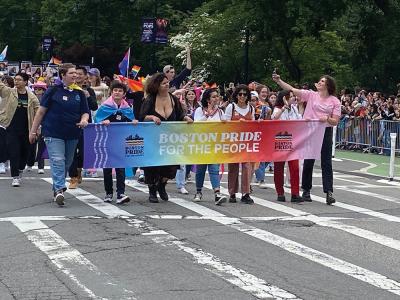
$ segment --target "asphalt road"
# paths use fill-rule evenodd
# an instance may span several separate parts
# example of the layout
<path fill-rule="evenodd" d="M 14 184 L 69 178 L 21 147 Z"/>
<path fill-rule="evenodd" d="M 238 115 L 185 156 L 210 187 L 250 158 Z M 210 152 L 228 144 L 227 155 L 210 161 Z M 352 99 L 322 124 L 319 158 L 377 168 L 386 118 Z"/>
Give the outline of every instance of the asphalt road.
<path fill-rule="evenodd" d="M 134 201 L 121 205 L 102 203 L 104 193 L 102 179 L 85 179 L 79 189 L 66 193 L 66 206 L 62 208 L 51 202 L 50 170 L 40 176 L 34 171 L 24 174 L 22 186 L 18 188 L 11 187 L 11 179 L 5 175 L 0 176 L 0 299 L 183 299 L 393 299 L 400 298 L 400 210 L 399 183 L 358 173 L 366 165 L 349 161 L 334 161 L 335 195 L 338 202 L 333 206 L 326 206 L 321 187 L 320 170 L 316 167 L 312 195 L 314 202 L 303 204 L 277 203 L 271 175 L 266 178 L 271 185 L 267 190 L 253 185 L 255 205 L 225 203 L 215 207 L 209 181 L 205 184 L 203 202 L 191 202 L 196 188 L 193 182 L 186 185 L 190 195 L 178 194 L 174 182 L 167 185 L 171 200 L 153 205 L 147 201 L 146 186 L 128 180 L 127 193 Z M 226 174 L 222 180 L 222 191 L 227 192 Z"/>

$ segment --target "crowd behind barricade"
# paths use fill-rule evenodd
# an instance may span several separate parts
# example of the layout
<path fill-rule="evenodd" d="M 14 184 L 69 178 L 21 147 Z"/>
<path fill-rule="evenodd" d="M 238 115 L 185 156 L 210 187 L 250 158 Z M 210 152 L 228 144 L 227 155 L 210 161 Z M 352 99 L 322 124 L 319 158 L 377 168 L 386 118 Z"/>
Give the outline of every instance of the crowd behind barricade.
<path fill-rule="evenodd" d="M 342 90 L 340 95 L 341 105 L 341 116 L 337 133 L 337 141 L 339 148 L 344 149 L 358 150 L 366 152 L 375 152 L 381 154 L 389 154 L 390 142 L 390 133 L 395 133 L 400 134 L 400 83 L 399 90 L 396 95 L 385 95 L 380 92 L 368 92 L 363 89 L 356 88 L 354 93 L 348 90 Z M 400 149 L 400 143 L 397 139 L 396 148 L 398 152 Z"/>
<path fill-rule="evenodd" d="M 315 84 L 316 92 L 307 87 L 297 88 L 286 83 L 274 72 L 273 79 L 283 90 L 274 92 L 268 86 L 254 82 L 248 85 L 231 83 L 225 86 L 200 82 L 191 77 L 190 51 L 185 68 L 177 75 L 172 65 L 165 66 L 162 72 L 147 77 L 143 91 L 131 90 L 122 77 L 114 75 L 113 80 L 106 76 L 102 77 L 99 69 L 65 64 L 59 66 L 57 77 L 54 73 L 30 74 L 22 69 L 14 76 L 2 75 L 0 86 L 0 174 L 6 173 L 8 161 L 12 179 L 11 186 L 16 187 L 22 186 L 22 173 L 31 171 L 37 161 L 39 174 L 44 174 L 45 159 L 49 159 L 53 188 L 53 200 L 60 205 L 64 205 L 64 193 L 67 188 L 66 176 L 70 177 L 68 189 L 77 188 L 85 176 L 98 177 L 98 170 L 83 170 L 83 138 L 82 129 L 92 122 L 108 125 L 113 122 L 131 122 L 133 127 L 139 122 L 152 122 L 156 124 L 172 121 L 184 121 L 188 123 L 202 121 L 267 120 L 319 119 L 326 127 L 321 153 L 324 192 L 327 204 L 334 204 L 331 154 L 332 144 L 332 129 L 344 115 L 348 95 L 342 96 L 342 117 L 339 100 L 335 96 L 335 82 L 330 76 L 325 75 Z M 259 188 L 266 189 L 266 171 L 273 172 L 277 201 L 286 201 L 284 190 L 284 162 L 228 163 L 228 197 L 220 193 L 220 174 L 225 168 L 219 164 L 188 166 L 131 167 L 133 175 L 139 174 L 138 181 L 149 186 L 149 201 L 155 203 L 159 202 L 158 196 L 165 201 L 169 200 L 166 185 L 169 179 L 175 179 L 178 192 L 188 194 L 186 183 L 195 173 L 196 191 L 189 191 L 194 194 L 193 201 L 203 201 L 202 190 L 206 171 L 208 171 L 217 206 L 225 202 L 235 203 L 237 194 L 241 193 L 240 202 L 253 205 L 251 196 L 254 180 Z M 300 161 L 294 160 L 288 162 L 287 184 L 291 187 L 291 203 L 311 201 L 312 176 L 314 160 Z M 125 191 L 125 178 L 131 170 L 117 168 L 115 172 L 116 180 L 116 204 L 129 202 L 130 198 Z M 103 169 L 105 202 L 112 202 L 114 193 L 112 169 Z M 363 108 L 375 105 L 367 95 L 347 102 L 358 101 Z M 393 99 L 391 106 L 398 105 Z M 303 192 L 300 196 L 300 181 Z"/>

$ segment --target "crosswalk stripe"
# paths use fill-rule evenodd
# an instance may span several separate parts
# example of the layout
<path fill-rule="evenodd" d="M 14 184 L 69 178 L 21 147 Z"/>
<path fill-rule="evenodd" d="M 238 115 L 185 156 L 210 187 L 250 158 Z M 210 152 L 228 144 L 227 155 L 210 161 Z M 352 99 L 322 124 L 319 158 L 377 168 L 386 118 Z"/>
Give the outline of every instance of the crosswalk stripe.
<path fill-rule="evenodd" d="M 195 259 L 196 263 L 206 266 L 206 270 L 210 271 L 223 279 L 261 299 L 267 299 L 271 298 L 282 299 L 301 299 L 295 295 L 276 286 L 272 285 L 261 279 L 241 269 L 236 268 L 228 263 L 215 256 L 200 249 L 190 247 L 187 242 L 181 241 L 173 235 L 163 230 L 156 228 L 147 222 L 137 218 L 132 214 L 120 208 L 108 203 L 104 203 L 101 199 L 80 188 L 66 191 L 82 202 L 101 212 L 108 217 L 113 218 L 118 216 L 123 219 L 126 218 L 127 223 L 141 231 L 143 235 L 147 235 L 156 243 L 166 246 L 171 244 L 176 246 L 179 250 L 191 255 Z M 52 181 L 44 180 L 50 183 Z"/>
<path fill-rule="evenodd" d="M 346 188 L 340 187 L 342 188 L 337 188 L 337 189 L 358 194 L 376 198 L 387 201 L 396 203 L 400 203 L 400 199 L 388 196 L 375 193 L 367 191 L 365 191 L 353 188 Z"/>
<path fill-rule="evenodd" d="M 297 217 L 302 216 L 303 218 L 323 227 L 328 227 L 340 230 L 368 240 L 372 241 L 376 243 L 396 250 L 400 250 L 400 241 L 377 233 L 354 226 L 341 223 L 337 221 L 328 220 L 301 210 L 290 207 L 277 203 L 262 199 L 252 195 L 252 198 L 256 204 L 281 212 Z M 219 187 L 222 194 L 229 194 L 227 189 L 223 187 Z M 204 184 L 204 188 L 205 187 L 212 190 L 212 188 L 209 182 L 208 182 Z"/>
<path fill-rule="evenodd" d="M 133 292 L 121 287 L 113 281 L 108 274 L 100 271 L 93 263 L 83 256 L 80 252 L 73 248 L 60 236 L 37 218 L 10 218 L 11 222 L 26 235 L 29 240 L 40 250 L 48 256 L 52 263 L 92 299 L 135 299 Z M 85 274 L 85 276 L 81 276 L 77 279 L 76 273 Z"/>
<path fill-rule="evenodd" d="M 179 198 L 171 197 L 169 201 L 201 215 L 211 216 L 215 216 L 214 221 L 234 229 L 263 241 L 281 248 L 287 251 L 334 270 L 394 294 L 400 295 L 400 283 L 385 276 L 366 269 L 342 260 L 322 252 L 264 230 L 248 225 L 233 218 L 229 218 L 219 212 L 189 201 Z M 129 183 L 128 185 L 143 192 L 147 192 L 146 188 L 135 183 Z"/>
<path fill-rule="evenodd" d="M 337 201 L 334 205 L 334 206 L 362 214 L 368 215 L 377 218 L 392 222 L 400 223 L 400 217 L 395 216 L 383 213 L 365 208 L 352 205 Z M 312 194 L 311 197 L 313 201 L 323 203 L 326 205 L 326 199 L 322 197 Z M 285 187 L 284 189 L 286 193 L 291 193 L 290 189 L 289 189 Z M 270 188 L 275 188 L 273 184 L 268 184 L 266 185 Z M 351 190 L 348 191 L 351 192 Z"/>

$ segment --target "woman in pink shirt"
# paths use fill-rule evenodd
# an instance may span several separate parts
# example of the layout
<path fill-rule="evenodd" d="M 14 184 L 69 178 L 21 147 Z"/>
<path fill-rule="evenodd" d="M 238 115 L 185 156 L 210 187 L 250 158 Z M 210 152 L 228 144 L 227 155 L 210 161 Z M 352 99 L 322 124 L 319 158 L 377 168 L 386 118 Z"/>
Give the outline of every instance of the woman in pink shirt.
<path fill-rule="evenodd" d="M 301 102 L 308 102 L 303 117 L 305 119 L 318 119 L 326 124 L 326 127 L 321 152 L 321 162 L 323 189 L 326 194 L 326 203 L 330 205 L 336 202 L 333 196 L 333 182 L 332 159 L 332 136 L 333 132 L 332 127 L 337 125 L 341 114 L 341 105 L 339 99 L 335 97 L 336 85 L 334 80 L 331 76 L 325 75 L 321 77 L 317 84 L 315 82 L 316 91 L 297 89 L 282 80 L 278 74 L 273 73 L 272 78 L 282 89 L 292 91 L 295 96 L 299 97 Z M 315 159 L 305 159 L 302 174 L 302 186 L 303 192 L 302 197 L 304 201 L 312 202 L 310 192 L 312 186 L 312 176 Z"/>

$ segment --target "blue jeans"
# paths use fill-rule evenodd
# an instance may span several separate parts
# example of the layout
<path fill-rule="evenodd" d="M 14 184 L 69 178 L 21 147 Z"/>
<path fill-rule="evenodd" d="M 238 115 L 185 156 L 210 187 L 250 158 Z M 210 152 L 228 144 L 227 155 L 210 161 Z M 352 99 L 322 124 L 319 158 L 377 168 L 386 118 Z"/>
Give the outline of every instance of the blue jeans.
<path fill-rule="evenodd" d="M 177 170 L 175 180 L 176 178 L 176 185 L 178 189 L 179 189 L 185 186 L 185 182 L 186 170 L 185 165 L 180 165 L 180 168 Z"/>
<path fill-rule="evenodd" d="M 256 170 L 255 171 L 256 180 L 259 181 L 264 181 L 265 179 L 265 171 L 267 164 L 266 162 L 260 162 L 259 168 Z"/>
<path fill-rule="evenodd" d="M 220 184 L 219 169 L 220 165 L 218 164 L 206 164 L 202 165 L 197 165 L 196 174 L 196 189 L 197 191 L 201 191 L 204 183 L 205 173 L 208 166 L 208 170 L 211 183 L 213 189 L 215 190 L 220 188 Z"/>
<path fill-rule="evenodd" d="M 65 182 L 66 175 L 69 168 L 72 163 L 75 151 L 79 139 L 66 140 L 57 138 L 49 137 L 44 138 L 48 152 L 49 157 L 52 176 L 53 184 L 53 191 L 58 191 L 66 189 Z"/>

